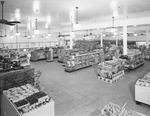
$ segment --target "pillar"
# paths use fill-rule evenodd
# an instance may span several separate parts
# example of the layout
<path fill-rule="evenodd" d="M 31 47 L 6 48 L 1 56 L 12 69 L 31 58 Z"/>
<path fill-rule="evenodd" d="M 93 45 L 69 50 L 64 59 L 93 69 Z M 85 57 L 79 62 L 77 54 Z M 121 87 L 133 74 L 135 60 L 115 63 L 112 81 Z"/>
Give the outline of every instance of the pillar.
<path fill-rule="evenodd" d="M 101 33 L 100 40 L 100 44 L 102 48 L 103 46 L 103 33 Z"/>
<path fill-rule="evenodd" d="M 116 41 L 116 45 L 118 48 L 118 35 L 119 34 L 115 35 Z"/>
<path fill-rule="evenodd" d="M 123 31 L 123 55 L 127 55 L 127 27 L 126 20 L 124 20 Z"/>
<path fill-rule="evenodd" d="M 73 47 L 73 44 L 74 32 L 71 31 L 70 34 L 70 48 L 72 51 Z"/>
<path fill-rule="evenodd" d="M 149 48 L 149 30 L 147 28 L 146 33 L 146 48 Z"/>

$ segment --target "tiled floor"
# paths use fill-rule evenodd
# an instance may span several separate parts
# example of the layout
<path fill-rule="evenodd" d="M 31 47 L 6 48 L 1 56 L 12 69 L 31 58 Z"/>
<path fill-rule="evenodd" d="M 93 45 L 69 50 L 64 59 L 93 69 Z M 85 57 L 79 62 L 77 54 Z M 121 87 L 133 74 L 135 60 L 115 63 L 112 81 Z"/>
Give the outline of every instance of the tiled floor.
<path fill-rule="evenodd" d="M 150 106 L 142 104 L 143 105 L 136 105 L 134 99 L 134 87 L 135 83 L 138 78 L 142 78 L 149 70 L 150 72 L 150 61 L 146 61 L 145 65 L 133 71 L 129 72 L 125 72 L 125 77 L 117 82 L 118 83 L 111 84 L 103 82 L 97 79 L 96 66 L 96 65 L 85 69 L 79 70 L 75 72 L 69 73 L 65 72 L 63 67 L 62 64 L 57 62 L 57 59 L 53 62 L 40 61 L 36 62 L 31 62 L 32 66 L 35 67 L 35 70 L 39 70 L 43 71 L 42 76 L 41 74 L 40 80 L 45 86 L 45 91 L 49 94 L 47 95 L 51 96 L 51 90 L 55 91 L 54 92 L 52 96 L 55 102 L 55 116 L 97 116 L 100 114 L 100 110 L 107 104 L 110 102 L 113 102 L 121 106 L 126 102 L 127 104 L 125 108 L 128 110 L 134 110 L 142 113 L 147 115 L 149 114 L 150 116 Z"/>

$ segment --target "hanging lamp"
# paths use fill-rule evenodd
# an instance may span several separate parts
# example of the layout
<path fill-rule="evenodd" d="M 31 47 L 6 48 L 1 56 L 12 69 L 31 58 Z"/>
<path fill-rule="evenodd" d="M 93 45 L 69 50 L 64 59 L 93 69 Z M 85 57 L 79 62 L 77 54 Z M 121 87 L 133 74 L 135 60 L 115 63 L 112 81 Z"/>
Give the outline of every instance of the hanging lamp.
<path fill-rule="evenodd" d="M 74 26 L 75 29 L 80 29 L 81 27 L 81 26 L 78 21 L 78 11 L 79 7 L 75 7 L 76 11 L 76 24 Z"/>
<path fill-rule="evenodd" d="M 16 34 L 14 35 L 19 36 L 20 36 L 20 33 L 18 31 L 18 23 L 16 26 Z"/>
<path fill-rule="evenodd" d="M 36 25 L 34 32 L 34 34 L 39 34 L 39 31 L 37 27 L 37 19 L 35 19 L 35 27 Z"/>
<path fill-rule="evenodd" d="M 112 20 L 112 25 L 113 25 L 111 29 L 112 34 L 113 33 L 116 32 L 116 28 L 114 26 L 114 19 L 115 17 L 113 15 Z"/>

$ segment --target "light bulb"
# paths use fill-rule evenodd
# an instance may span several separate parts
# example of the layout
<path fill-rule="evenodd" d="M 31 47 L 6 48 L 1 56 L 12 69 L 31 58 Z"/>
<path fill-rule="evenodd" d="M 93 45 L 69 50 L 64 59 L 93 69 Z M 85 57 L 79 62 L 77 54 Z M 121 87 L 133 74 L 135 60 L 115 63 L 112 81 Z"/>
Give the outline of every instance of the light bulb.
<path fill-rule="evenodd" d="M 113 33 L 117 31 L 116 30 L 114 27 L 111 29 L 111 33 L 112 31 Z"/>
<path fill-rule="evenodd" d="M 15 35 L 18 36 L 20 36 L 20 33 L 17 32 Z"/>
<path fill-rule="evenodd" d="M 10 35 L 10 38 L 14 38 L 13 34 L 11 37 Z"/>
<path fill-rule="evenodd" d="M 137 36 L 137 33 L 134 33 L 134 36 Z"/>
<path fill-rule="evenodd" d="M 51 36 L 50 32 L 48 35 L 49 36 Z"/>
<path fill-rule="evenodd" d="M 74 25 L 75 30 L 76 29 L 80 29 L 81 27 L 81 25 L 77 23 L 77 24 Z"/>
<path fill-rule="evenodd" d="M 34 29 L 34 32 L 35 34 L 39 34 L 40 31 L 36 29 L 35 31 Z"/>
<path fill-rule="evenodd" d="M 33 38 L 35 38 L 35 35 L 32 35 Z"/>

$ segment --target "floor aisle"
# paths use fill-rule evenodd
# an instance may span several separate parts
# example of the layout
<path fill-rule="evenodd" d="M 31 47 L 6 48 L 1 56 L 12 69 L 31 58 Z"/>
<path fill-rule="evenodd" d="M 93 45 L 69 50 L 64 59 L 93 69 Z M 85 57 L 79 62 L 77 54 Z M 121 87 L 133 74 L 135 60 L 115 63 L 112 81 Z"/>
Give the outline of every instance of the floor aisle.
<path fill-rule="evenodd" d="M 40 80 L 45 86 L 45 90 L 51 97 L 51 89 L 55 92 L 52 96 L 55 102 L 55 116 L 97 116 L 100 114 L 100 110 L 107 104 L 110 102 L 113 102 L 121 106 L 123 106 L 125 102 L 127 103 L 126 108 L 128 110 L 134 110 L 142 113 L 148 115 L 150 115 L 150 106 L 142 104 L 143 105 L 136 105 L 134 99 L 134 87 L 135 83 L 138 78 L 142 78 L 149 70 L 150 72 L 150 61 L 146 61 L 145 65 L 133 71 L 127 72 L 125 72 L 125 78 L 121 79 L 117 83 L 111 84 L 103 82 L 97 79 L 96 68 L 96 66 L 94 66 L 74 72 L 70 73 L 65 72 L 63 67 L 62 64 L 57 62 L 56 58 L 54 62 L 39 61 L 37 62 L 31 62 L 32 66 L 35 67 L 35 70 L 39 70 L 43 71 L 42 76 L 41 74 Z"/>

